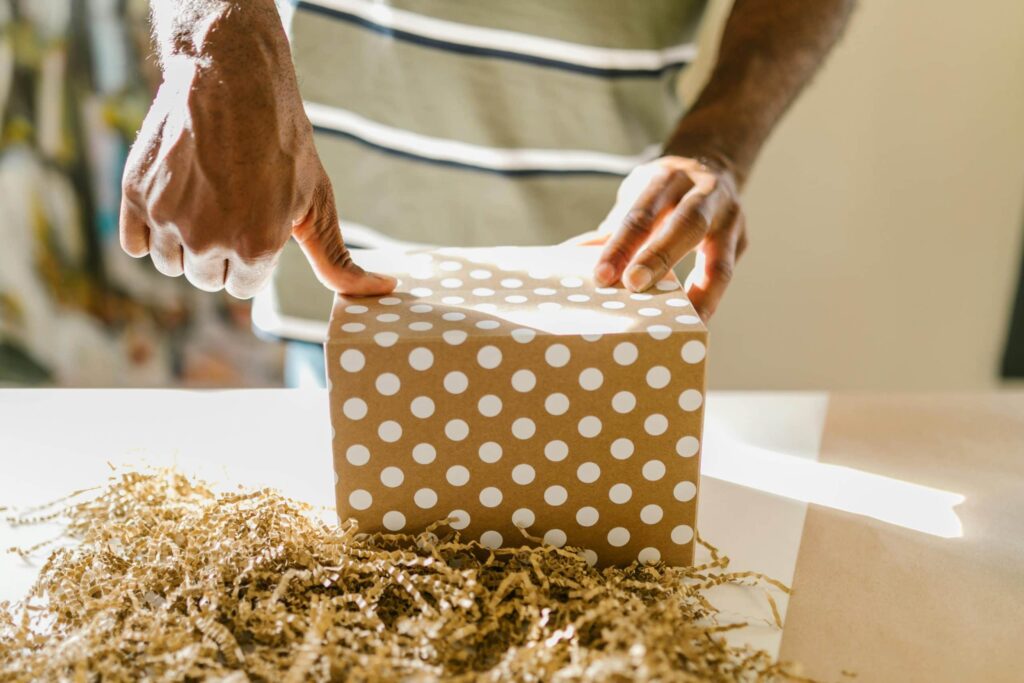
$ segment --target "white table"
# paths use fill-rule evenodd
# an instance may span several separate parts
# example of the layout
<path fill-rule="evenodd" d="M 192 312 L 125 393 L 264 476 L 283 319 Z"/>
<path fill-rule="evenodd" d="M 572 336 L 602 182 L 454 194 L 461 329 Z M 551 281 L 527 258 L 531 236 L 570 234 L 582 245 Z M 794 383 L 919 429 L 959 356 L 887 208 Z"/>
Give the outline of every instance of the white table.
<path fill-rule="evenodd" d="M 832 398 L 820 393 L 713 393 L 708 400 L 698 519 L 699 532 L 733 559 L 732 568 L 758 570 L 789 584 L 797 578 L 792 605 L 777 594 L 783 615 L 791 607 L 784 634 L 769 626 L 770 614 L 758 592 L 727 589 L 713 597 L 729 616 L 759 623 L 731 637 L 807 663 L 809 674 L 833 679 L 841 667 L 861 672 L 860 680 L 886 680 L 894 671 L 911 680 L 917 670 L 930 672 L 926 680 L 963 680 L 960 670 L 941 660 L 948 656 L 971 672 L 982 664 L 998 674 L 1007 670 L 996 651 L 965 661 L 971 647 L 992 648 L 992 638 L 1011 631 L 997 605 L 980 605 L 968 586 L 961 602 L 999 617 L 998 627 L 976 646 L 968 641 L 984 624 L 939 629 L 944 636 L 962 633 L 961 651 L 940 645 L 915 651 L 907 662 L 897 647 L 882 653 L 855 645 L 869 642 L 877 624 L 896 623 L 915 632 L 914 644 L 928 640 L 940 615 L 925 595 L 916 599 L 929 610 L 915 624 L 913 608 L 890 617 L 877 611 L 900 602 L 899 585 L 875 585 L 867 594 L 839 581 L 844 567 L 857 576 L 877 568 L 881 583 L 893 571 L 884 563 L 903 552 L 926 569 L 932 563 L 1000 548 L 1002 565 L 979 564 L 977 576 L 957 576 L 1005 593 L 1013 571 L 1024 577 L 1024 506 L 1012 504 L 1005 520 L 1006 495 L 1024 480 L 1024 463 L 1010 456 L 1024 454 L 1024 394 L 962 399 L 933 408 L 933 399 Z M 105 481 L 112 465 L 172 465 L 222 486 L 274 486 L 287 495 L 316 505 L 333 506 L 329 424 L 326 392 L 314 390 L 209 391 L 115 390 L 0 390 L 0 506 L 29 506 Z M 943 448 L 960 447 L 956 437 L 973 429 L 994 439 L 981 466 L 954 458 L 944 462 L 945 479 L 930 466 Z M 39 565 L 0 553 L 0 600 L 19 598 L 31 583 Z M 0 548 L 29 545 L 54 534 L 55 528 L 11 528 L 0 522 Z M 999 518 L 1002 526 L 962 521 L 959 510 L 965 496 L 959 489 L 970 490 L 964 509 L 975 514 L 971 502 L 994 501 L 979 519 Z M 921 448 L 905 448 L 878 460 L 905 427 L 912 444 L 920 432 Z M 851 629 L 854 635 L 819 643 L 819 633 L 828 628 Z M 894 552 L 872 556 L 864 548 L 892 538 Z M 969 422 L 952 424 L 948 414 L 960 414 L 962 405 L 977 408 Z M 823 434 L 839 447 L 823 455 Z M 973 479 L 982 466 L 994 469 L 989 476 Z M 872 440 L 875 429 L 883 430 L 887 441 Z M 1024 598 L 1024 586 L 1005 598 Z M 863 615 L 843 604 L 865 607 Z M 872 414 L 865 427 L 857 419 Z"/>

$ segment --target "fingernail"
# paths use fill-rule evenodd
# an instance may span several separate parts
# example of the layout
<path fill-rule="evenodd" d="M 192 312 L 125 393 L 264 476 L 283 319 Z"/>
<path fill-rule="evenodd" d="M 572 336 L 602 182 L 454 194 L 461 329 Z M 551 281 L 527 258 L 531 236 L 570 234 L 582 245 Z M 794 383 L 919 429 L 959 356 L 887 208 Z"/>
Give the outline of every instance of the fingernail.
<path fill-rule="evenodd" d="M 625 278 L 627 286 L 634 291 L 641 292 L 649 288 L 652 283 L 654 274 L 652 270 L 646 266 L 642 265 L 631 267 L 626 273 Z"/>
<path fill-rule="evenodd" d="M 600 262 L 596 267 L 594 271 L 595 278 L 599 284 L 607 286 L 614 283 L 615 273 L 614 267 L 610 263 L 604 262 Z"/>

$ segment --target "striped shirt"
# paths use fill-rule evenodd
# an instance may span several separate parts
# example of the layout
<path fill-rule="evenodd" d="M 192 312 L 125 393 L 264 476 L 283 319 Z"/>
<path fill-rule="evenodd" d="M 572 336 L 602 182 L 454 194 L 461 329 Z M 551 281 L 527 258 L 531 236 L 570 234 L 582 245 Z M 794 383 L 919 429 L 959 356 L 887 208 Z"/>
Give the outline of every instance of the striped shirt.
<path fill-rule="evenodd" d="M 396 239 L 433 244 L 479 245 L 552 243 L 595 228 L 610 208 L 621 180 L 635 165 L 655 157 L 683 111 L 676 89 L 679 72 L 694 59 L 697 27 L 705 0 L 291 0 L 290 37 L 300 85 L 321 158 L 333 184 L 342 222 L 364 225 Z"/>

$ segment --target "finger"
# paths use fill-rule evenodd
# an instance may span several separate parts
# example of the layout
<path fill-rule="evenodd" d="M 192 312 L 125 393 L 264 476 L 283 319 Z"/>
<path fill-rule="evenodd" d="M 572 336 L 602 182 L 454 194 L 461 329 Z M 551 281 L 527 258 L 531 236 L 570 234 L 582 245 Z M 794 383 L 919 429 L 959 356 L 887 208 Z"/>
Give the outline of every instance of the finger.
<path fill-rule="evenodd" d="M 660 280 L 685 256 L 701 242 L 710 230 L 724 199 L 724 194 L 715 187 L 709 192 L 704 187 L 694 186 L 680 201 L 670 216 L 650 240 L 646 246 L 630 263 L 623 277 L 624 284 L 633 291 L 642 292 Z"/>
<path fill-rule="evenodd" d="M 741 212 L 736 212 L 730 225 L 724 229 L 716 229 L 701 247 L 703 266 L 703 272 L 699 272 L 688 292 L 688 298 L 700 317 L 707 322 L 715 312 L 733 276 L 741 239 L 744 232 L 745 220 Z"/>
<path fill-rule="evenodd" d="M 595 268 L 594 275 L 598 283 L 605 286 L 610 286 L 619 280 L 628 264 L 635 254 L 644 244 L 657 224 L 684 193 L 690 184 L 690 179 L 683 174 L 677 177 L 662 174 L 655 177 L 625 213 L 619 226 L 608 240 Z"/>
<path fill-rule="evenodd" d="M 232 296 L 239 299 L 247 299 L 251 298 L 264 288 L 269 281 L 276 265 L 276 259 L 267 259 L 254 263 L 244 262 L 233 258 L 228 265 L 225 289 Z"/>
<path fill-rule="evenodd" d="M 150 256 L 154 265 L 159 272 L 170 277 L 177 277 L 183 274 L 184 270 L 183 248 L 178 240 L 163 233 L 150 231 Z"/>
<path fill-rule="evenodd" d="M 198 254 L 185 250 L 184 255 L 184 273 L 187 280 L 198 289 L 209 292 L 215 292 L 224 289 L 227 271 L 227 261 L 223 256 L 205 255 Z"/>
<path fill-rule="evenodd" d="M 129 255 L 139 259 L 149 253 L 149 229 L 144 218 L 136 211 L 130 207 L 126 201 L 122 199 L 120 210 L 119 228 L 120 242 L 123 250 Z"/>
<path fill-rule="evenodd" d="M 356 295 L 379 295 L 391 292 L 397 284 L 394 278 L 365 271 L 353 262 L 351 256 L 342 239 L 332 193 L 328 183 L 322 183 L 315 194 L 311 209 L 305 217 L 293 226 L 292 234 L 302 249 L 321 282 L 327 287 L 341 294 Z"/>

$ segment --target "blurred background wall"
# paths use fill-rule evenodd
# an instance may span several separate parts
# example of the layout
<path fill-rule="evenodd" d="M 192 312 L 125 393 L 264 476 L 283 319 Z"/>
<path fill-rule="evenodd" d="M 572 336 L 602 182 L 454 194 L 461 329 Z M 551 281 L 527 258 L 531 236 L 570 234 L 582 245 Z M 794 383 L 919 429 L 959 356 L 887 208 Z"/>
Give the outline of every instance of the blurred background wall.
<path fill-rule="evenodd" d="M 712 325 L 711 384 L 716 388 L 954 389 L 995 386 L 1021 260 L 1024 202 L 1024 3 L 1014 0 L 966 4 L 952 0 L 862 0 L 845 38 L 768 143 L 745 194 L 752 247 L 743 260 L 729 294 Z M 116 216 L 121 163 L 158 79 L 145 28 L 146 0 L 0 0 L 0 384 L 269 386 L 281 382 L 281 349 L 252 337 L 246 304 L 198 292 L 122 255 L 116 242 Z M 680 90 L 690 99 L 705 78 L 729 1 L 712 0 L 701 61 L 684 74 Z"/>

